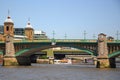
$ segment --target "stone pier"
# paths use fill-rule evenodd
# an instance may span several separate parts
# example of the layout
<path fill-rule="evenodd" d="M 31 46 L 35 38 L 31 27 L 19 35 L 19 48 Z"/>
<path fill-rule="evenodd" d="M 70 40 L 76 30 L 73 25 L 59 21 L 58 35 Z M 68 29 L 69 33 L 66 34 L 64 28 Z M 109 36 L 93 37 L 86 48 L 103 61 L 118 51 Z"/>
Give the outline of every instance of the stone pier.
<path fill-rule="evenodd" d="M 15 56 L 4 56 L 3 59 L 3 66 L 18 66 L 19 65 L 17 60 Z"/>
<path fill-rule="evenodd" d="M 15 51 L 13 41 L 13 36 L 8 34 L 9 35 L 5 35 L 5 40 L 6 38 L 5 43 L 5 48 L 6 46 L 5 51 L 5 55 L 2 57 L 4 58 L 3 61 L 3 66 L 14 66 L 18 65 L 18 62 L 15 56 Z"/>
<path fill-rule="evenodd" d="M 105 57 L 97 57 L 97 63 L 96 67 L 99 68 L 110 68 L 110 65 L 109 58 Z"/>
<path fill-rule="evenodd" d="M 97 63 L 96 67 L 99 68 L 115 68 L 115 59 L 111 59 L 113 58 L 109 59 L 108 56 L 108 51 L 107 42 L 106 35 L 102 33 L 98 35 L 98 50 Z"/>

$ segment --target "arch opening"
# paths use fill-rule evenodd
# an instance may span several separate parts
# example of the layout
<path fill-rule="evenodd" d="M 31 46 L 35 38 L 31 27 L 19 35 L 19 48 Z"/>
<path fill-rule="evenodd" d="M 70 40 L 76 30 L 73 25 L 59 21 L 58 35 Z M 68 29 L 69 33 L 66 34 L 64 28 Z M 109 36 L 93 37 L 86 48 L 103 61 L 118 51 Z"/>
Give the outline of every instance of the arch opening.
<path fill-rule="evenodd" d="M 33 52 L 39 52 L 43 50 L 52 48 L 63 47 L 68 47 L 70 46 L 60 46 L 52 45 L 50 46 L 39 47 L 31 48 L 26 48 L 21 50 L 17 52 L 16 51 L 16 56 L 29 56 L 33 54 L 35 53 Z M 75 47 L 71 47 L 69 48 L 72 48 L 76 49 L 81 50 L 91 55 L 96 56 L 96 55 L 95 51 L 93 52 L 85 48 Z"/>
<path fill-rule="evenodd" d="M 91 51 L 87 49 L 78 47 L 74 47 L 64 46 L 51 45 L 49 46 L 40 47 L 32 48 L 27 48 L 20 51 L 16 53 L 16 56 L 27 56 L 31 58 L 32 56 L 32 62 L 36 62 L 37 58 L 40 58 L 42 55 L 42 57 L 46 57 L 47 59 L 51 57 L 55 57 L 53 58 L 59 60 L 64 59 L 74 59 L 74 62 L 76 60 L 78 62 L 83 61 L 81 62 L 86 62 L 87 64 L 87 59 L 93 64 L 93 58 L 95 55 L 93 54 L 96 54 Z M 80 53 L 78 54 L 77 52 L 76 54 L 70 53 L 57 53 L 53 52 L 55 53 L 51 55 L 52 54 L 47 53 L 41 54 L 40 55 L 38 54 L 34 55 L 36 54 L 33 53 L 38 52 L 48 49 L 49 50 L 48 53 L 50 51 L 50 53 L 52 53 L 51 52 L 50 48 L 58 48 L 59 47 L 63 47 L 70 48 L 74 49 L 79 50 L 83 53 L 82 54 Z M 88 58 L 83 58 L 80 60 L 81 59 L 77 57 L 82 57 L 80 56 L 84 57 L 82 56 L 85 55 L 83 56 Z M 58 52 L 62 51 L 60 50 L 58 50 Z"/>

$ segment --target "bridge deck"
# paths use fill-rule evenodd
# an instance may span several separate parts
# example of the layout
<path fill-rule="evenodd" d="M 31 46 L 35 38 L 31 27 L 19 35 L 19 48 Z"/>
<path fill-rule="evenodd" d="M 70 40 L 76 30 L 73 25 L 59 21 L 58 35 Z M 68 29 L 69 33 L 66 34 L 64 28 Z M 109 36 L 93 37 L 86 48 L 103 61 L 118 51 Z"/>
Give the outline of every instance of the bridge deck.
<path fill-rule="evenodd" d="M 81 39 L 55 39 L 55 42 L 97 42 L 97 40 L 95 39 L 85 39 L 87 40 Z M 54 40 L 50 39 L 45 39 L 47 40 L 18 40 L 20 41 L 14 40 L 14 43 L 19 43 L 32 42 L 32 43 L 35 42 L 52 42 Z M 110 43 L 120 43 L 120 40 L 111 40 L 113 41 L 108 40 L 107 42 Z M 4 43 L 4 41 L 0 41 L 0 43 Z"/>

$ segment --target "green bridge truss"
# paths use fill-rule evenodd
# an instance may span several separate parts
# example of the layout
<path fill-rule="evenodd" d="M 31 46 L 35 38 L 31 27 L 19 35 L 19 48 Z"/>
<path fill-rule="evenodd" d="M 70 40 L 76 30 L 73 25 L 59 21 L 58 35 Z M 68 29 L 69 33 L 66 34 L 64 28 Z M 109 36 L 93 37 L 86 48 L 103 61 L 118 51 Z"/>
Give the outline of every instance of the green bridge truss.
<path fill-rule="evenodd" d="M 62 45 L 65 47 L 69 47 L 69 44 L 68 46 L 64 45 L 71 42 L 72 44 L 73 42 L 77 43 L 81 42 L 79 43 L 97 43 L 97 40 L 87 39 L 88 40 L 80 39 L 55 39 L 54 42 L 59 43 L 64 43 Z M 17 42 L 14 42 L 15 45 L 17 43 L 22 44 L 29 44 L 34 43 L 32 44 L 37 43 L 42 43 L 51 44 L 52 42 L 52 40 L 48 39 L 50 40 L 33 40 L 31 41 L 25 40 Z M 17 54 L 14 55 L 18 56 L 22 55 L 24 53 L 29 52 L 35 49 L 41 49 L 39 48 L 43 46 L 36 46 L 38 47 L 26 48 L 21 50 L 15 53 Z M 87 53 L 92 55 L 97 56 L 97 53 L 95 52 L 93 52 L 84 48 L 73 47 L 79 49 Z M 120 51 L 116 51 L 118 52 L 114 52 L 108 55 L 109 57 L 110 58 L 120 55 Z M 118 41 L 113 40 L 115 41 L 110 42 L 112 41 L 108 42 L 110 41 L 107 42 L 113 44 L 115 43 L 116 45 L 116 43 L 119 44 L 120 44 L 120 40 Z M 0 50 L 0 54 L 3 54 L 5 52 L 1 51 Z M 6 42 L 0 42 L 0 44 L 4 44 Z M 51 46 L 51 48 L 53 47 L 55 46 Z"/>

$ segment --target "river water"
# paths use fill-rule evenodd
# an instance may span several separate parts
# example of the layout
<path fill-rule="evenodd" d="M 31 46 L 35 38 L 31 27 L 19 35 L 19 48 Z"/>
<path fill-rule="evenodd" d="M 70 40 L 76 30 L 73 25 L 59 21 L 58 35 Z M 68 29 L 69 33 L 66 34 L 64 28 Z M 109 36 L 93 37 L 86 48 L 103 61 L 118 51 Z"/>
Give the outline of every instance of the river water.
<path fill-rule="evenodd" d="M 103 69 L 95 68 L 95 66 L 93 65 L 73 65 L 63 64 L 65 65 L 57 64 L 32 64 L 32 66 L 26 66 L 10 67 L 6 67 L 0 66 L 0 80 L 120 80 L 120 66 L 116 67 L 118 68 L 112 69 Z"/>

